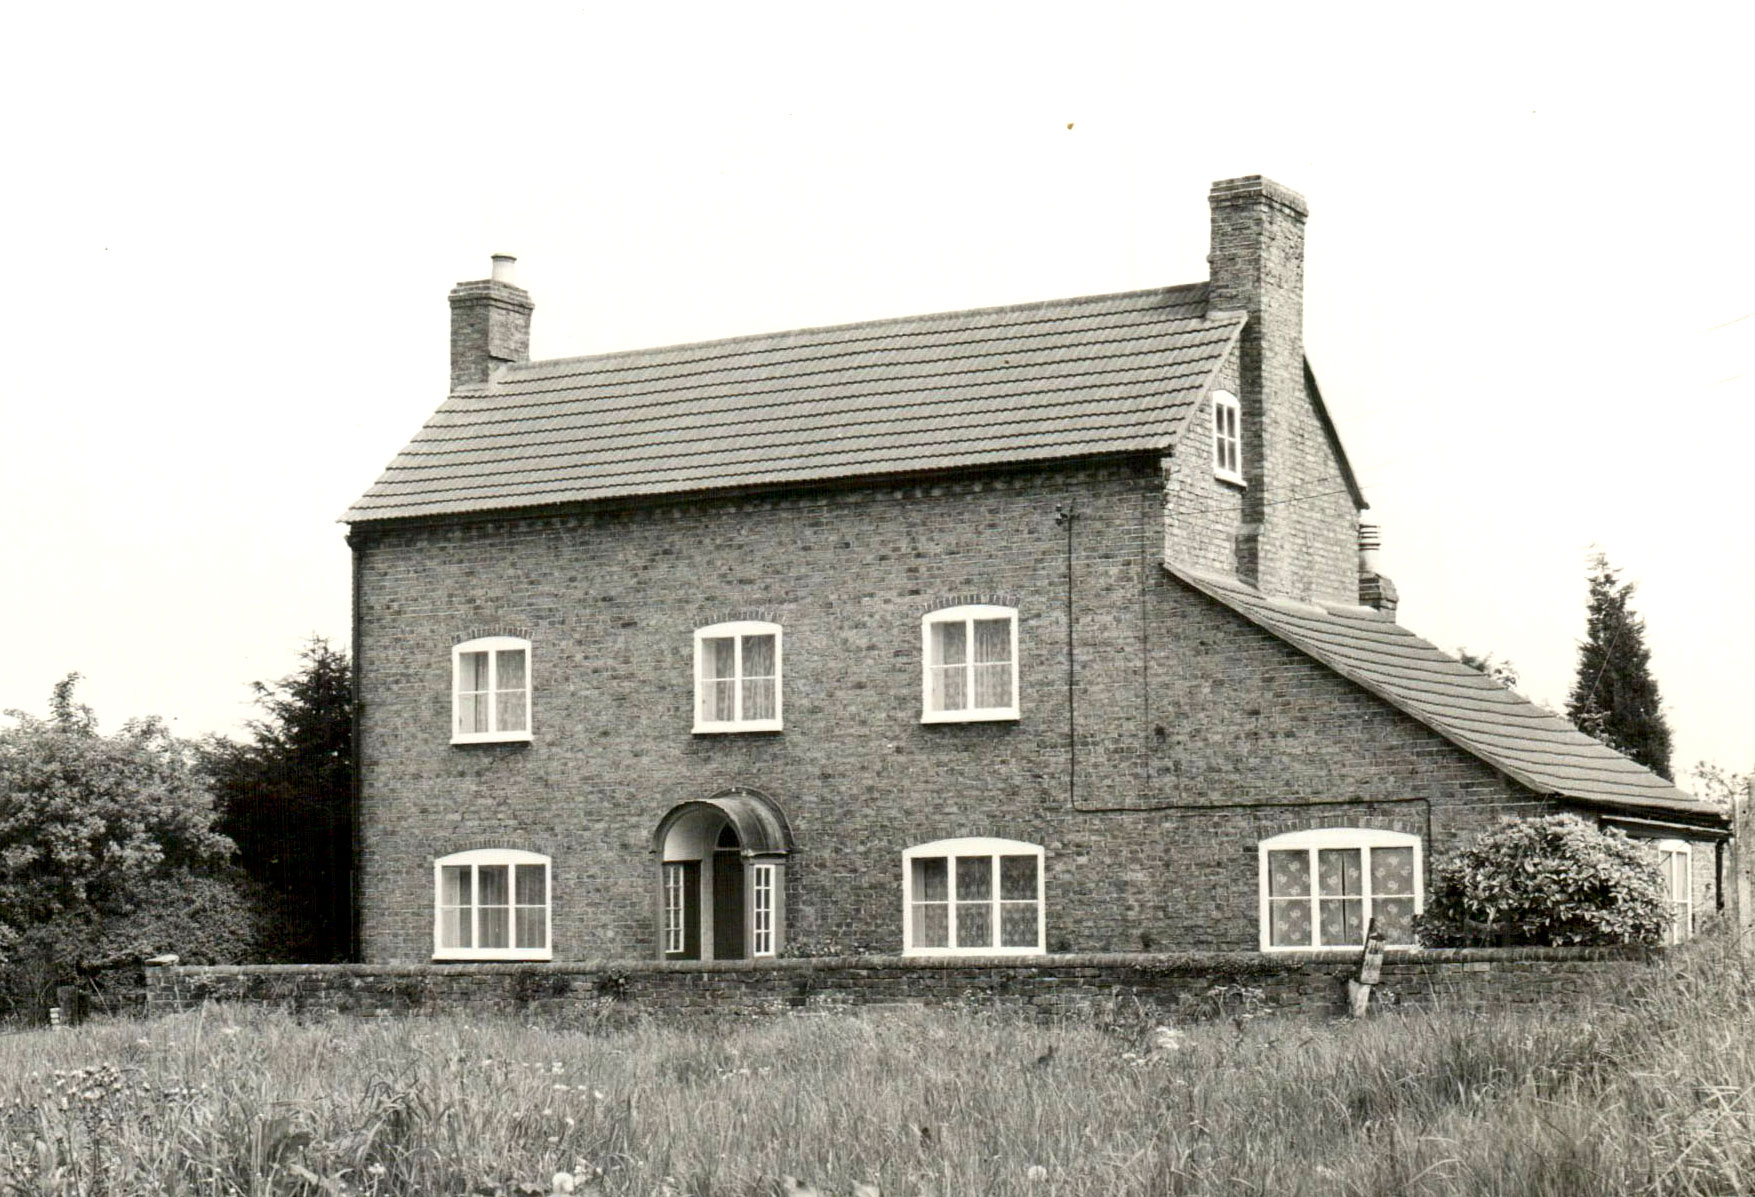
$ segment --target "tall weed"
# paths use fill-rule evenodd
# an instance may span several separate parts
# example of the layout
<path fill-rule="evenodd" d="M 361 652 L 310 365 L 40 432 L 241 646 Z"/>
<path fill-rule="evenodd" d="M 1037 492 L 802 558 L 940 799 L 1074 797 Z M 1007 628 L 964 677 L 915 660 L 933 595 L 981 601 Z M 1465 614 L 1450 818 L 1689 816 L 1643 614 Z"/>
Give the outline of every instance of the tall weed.
<path fill-rule="evenodd" d="M 619 1029 L 554 1027 L 462 1016 L 301 1022 L 282 1014 L 216 1006 L 150 1023 L 115 1023 L 0 1038 L 0 1192 L 55 1194 L 544 1194 L 559 1171 L 606 1195 L 771 1195 L 783 1173 L 803 1178 L 824 1194 L 848 1194 L 861 1182 L 895 1195 L 1336 1194 L 1722 1194 L 1755 1188 L 1755 972 L 1740 950 L 1703 945 L 1654 967 L 1620 992 L 1573 1007 L 1487 1014 L 1457 1010 L 1387 1013 L 1359 1023 L 1230 1018 L 1163 1028 L 1100 1016 L 1046 1028 L 990 1008 L 818 1014 L 706 1026 L 648 1022 Z"/>

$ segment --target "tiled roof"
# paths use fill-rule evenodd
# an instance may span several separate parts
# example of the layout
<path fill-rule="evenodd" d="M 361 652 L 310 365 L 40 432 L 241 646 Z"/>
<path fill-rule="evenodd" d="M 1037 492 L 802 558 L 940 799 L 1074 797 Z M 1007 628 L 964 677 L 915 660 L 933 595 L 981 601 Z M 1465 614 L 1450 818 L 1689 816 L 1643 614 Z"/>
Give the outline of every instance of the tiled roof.
<path fill-rule="evenodd" d="M 1179 430 L 1243 325 L 1241 313 L 1207 313 L 1206 284 L 949 313 L 504 367 L 486 387 L 453 394 L 342 519 L 362 521 L 510 509 L 608 498 L 721 489 L 1163 449 Z"/>
<path fill-rule="evenodd" d="M 1701 825 L 1722 825 L 1727 818 L 1716 806 L 1692 798 L 1651 771 L 1578 731 L 1573 725 L 1469 667 L 1370 608 L 1306 604 L 1271 598 L 1236 579 L 1195 572 L 1173 564 L 1166 566 L 1173 575 L 1399 709 L 1534 792 L 1561 797 L 1590 807 L 1668 814 Z"/>

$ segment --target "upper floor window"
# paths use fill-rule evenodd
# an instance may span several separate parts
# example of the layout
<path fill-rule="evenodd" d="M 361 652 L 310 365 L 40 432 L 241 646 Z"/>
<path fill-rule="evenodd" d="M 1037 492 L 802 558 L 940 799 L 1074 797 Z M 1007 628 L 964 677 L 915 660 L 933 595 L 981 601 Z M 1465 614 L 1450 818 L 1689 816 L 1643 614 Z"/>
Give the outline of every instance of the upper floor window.
<path fill-rule="evenodd" d="M 510 637 L 490 637 L 463 642 L 453 648 L 453 743 L 508 741 L 527 741 L 531 739 L 531 644 L 526 640 Z"/>
<path fill-rule="evenodd" d="M 1244 479 L 1241 469 L 1241 417 L 1239 401 L 1235 395 L 1221 390 L 1212 394 L 1214 472 L 1217 477 L 1231 482 L 1242 483 Z"/>
<path fill-rule="evenodd" d="M 1665 943 L 1674 944 L 1685 942 L 1692 935 L 1693 913 L 1691 870 L 1691 847 L 1687 842 L 1679 840 L 1661 840 L 1652 846 L 1657 850 L 1659 867 L 1664 879 L 1665 894 L 1669 901 L 1672 913 L 1671 924 L 1665 936 Z"/>
<path fill-rule="evenodd" d="M 954 955 L 1041 954 L 1044 950 L 1043 875 L 1044 850 L 1038 845 L 992 838 L 965 838 L 936 841 L 907 849 L 903 855 L 904 885 L 904 955 Z"/>
<path fill-rule="evenodd" d="M 1413 917 L 1423 906 L 1421 846 L 1418 837 L 1402 833 L 1360 828 L 1328 828 L 1283 834 L 1263 841 L 1259 844 L 1260 945 L 1263 950 L 1362 947 L 1372 918 L 1389 946 L 1414 945 Z"/>
<path fill-rule="evenodd" d="M 782 667 L 782 641 L 780 625 L 763 622 L 730 622 L 703 627 L 695 632 L 696 713 L 694 731 L 698 733 L 749 731 L 777 731 L 782 729 L 781 673 Z"/>
<path fill-rule="evenodd" d="M 922 622 L 924 668 L 922 722 L 943 722 L 1015 719 L 1019 717 L 1017 663 L 1017 611 L 1010 607 L 973 605 L 942 609 L 925 615 Z"/>
<path fill-rule="evenodd" d="M 505 849 L 478 849 L 442 857 L 435 862 L 435 910 L 434 959 L 447 960 L 548 960 L 552 957 L 550 934 L 550 858 L 528 851 Z"/>

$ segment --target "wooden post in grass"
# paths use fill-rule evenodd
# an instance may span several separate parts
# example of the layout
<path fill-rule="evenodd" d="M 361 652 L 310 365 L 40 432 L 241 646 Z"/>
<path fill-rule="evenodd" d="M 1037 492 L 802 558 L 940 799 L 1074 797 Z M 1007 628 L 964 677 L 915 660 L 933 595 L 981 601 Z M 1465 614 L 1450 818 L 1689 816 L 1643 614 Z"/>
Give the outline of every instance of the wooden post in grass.
<path fill-rule="evenodd" d="M 1368 925 L 1364 949 L 1357 978 L 1349 978 L 1348 989 L 1350 1012 L 1353 1017 L 1360 1018 L 1366 1016 L 1372 987 L 1380 982 L 1385 940 L 1377 926 L 1376 918 L 1372 918 Z"/>
<path fill-rule="evenodd" d="M 85 995 L 76 985 L 57 986 L 57 1007 L 60 1012 L 60 1025 L 65 1026 L 76 1026 L 81 1024 L 85 1017 Z"/>

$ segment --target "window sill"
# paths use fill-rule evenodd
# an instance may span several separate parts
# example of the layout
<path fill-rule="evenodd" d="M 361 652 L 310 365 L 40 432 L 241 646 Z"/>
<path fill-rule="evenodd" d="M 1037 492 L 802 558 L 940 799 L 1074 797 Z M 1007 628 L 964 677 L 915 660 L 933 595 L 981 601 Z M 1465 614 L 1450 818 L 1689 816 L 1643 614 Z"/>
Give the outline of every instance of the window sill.
<path fill-rule="evenodd" d="M 1214 469 L 1214 476 L 1217 480 L 1246 490 L 1249 484 L 1242 475 Z"/>
<path fill-rule="evenodd" d="M 987 709 L 949 711 L 923 711 L 920 722 L 924 724 L 1017 721 L 1021 718 L 1016 708 L 991 708 Z"/>
<path fill-rule="evenodd" d="M 984 948 L 905 948 L 902 953 L 904 958 L 978 958 L 1039 956 L 1047 954 L 1045 949 L 1039 946 L 1026 947 Z"/>
<path fill-rule="evenodd" d="M 531 732 L 506 732 L 504 733 L 478 733 L 453 735 L 451 745 L 460 745 L 494 743 L 528 743 L 534 741 Z"/>
<path fill-rule="evenodd" d="M 779 718 L 770 720 L 756 720 L 733 723 L 711 723 L 697 722 L 692 729 L 695 735 L 713 735 L 752 732 L 779 732 L 783 730 L 783 722 Z"/>
<path fill-rule="evenodd" d="M 437 950 L 432 957 L 433 962 L 552 962 L 552 949 L 458 949 Z"/>

